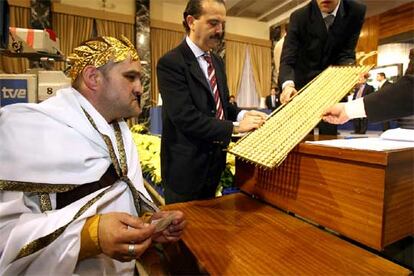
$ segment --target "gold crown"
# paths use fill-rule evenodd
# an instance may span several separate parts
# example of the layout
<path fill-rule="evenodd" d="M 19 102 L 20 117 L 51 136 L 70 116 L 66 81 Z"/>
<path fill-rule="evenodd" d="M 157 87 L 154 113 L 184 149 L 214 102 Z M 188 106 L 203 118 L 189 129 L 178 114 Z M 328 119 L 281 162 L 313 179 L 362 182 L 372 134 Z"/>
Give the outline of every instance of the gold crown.
<path fill-rule="evenodd" d="M 138 54 L 133 44 L 124 36 L 122 34 L 119 40 L 113 37 L 105 36 L 99 37 L 95 39 L 84 42 L 81 46 L 75 48 L 73 53 L 68 56 L 68 59 L 71 66 L 69 73 L 73 83 L 79 75 L 88 64 L 98 68 L 106 64 L 110 61 L 117 62 L 124 61 L 129 55 L 133 61 L 139 61 Z"/>

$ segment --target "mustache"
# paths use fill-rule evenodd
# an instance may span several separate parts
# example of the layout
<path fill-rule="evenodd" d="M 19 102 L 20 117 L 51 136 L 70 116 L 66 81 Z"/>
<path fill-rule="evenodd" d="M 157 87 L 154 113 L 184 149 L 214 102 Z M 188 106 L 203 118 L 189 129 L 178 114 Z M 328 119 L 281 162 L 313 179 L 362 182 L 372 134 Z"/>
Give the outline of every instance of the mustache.
<path fill-rule="evenodd" d="M 210 39 L 215 39 L 220 40 L 224 39 L 224 32 L 220 33 L 217 33 L 211 36 L 210 35 Z"/>
<path fill-rule="evenodd" d="M 141 95 L 140 94 L 135 96 L 137 102 L 140 107 L 141 105 Z"/>

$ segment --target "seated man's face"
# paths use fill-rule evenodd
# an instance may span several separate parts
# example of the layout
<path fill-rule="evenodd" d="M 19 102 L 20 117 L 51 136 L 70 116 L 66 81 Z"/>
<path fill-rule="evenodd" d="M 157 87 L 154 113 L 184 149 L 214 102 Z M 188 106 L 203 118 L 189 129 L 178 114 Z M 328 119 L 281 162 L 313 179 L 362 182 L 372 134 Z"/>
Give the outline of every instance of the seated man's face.
<path fill-rule="evenodd" d="M 340 0 L 317 0 L 317 3 L 320 10 L 325 13 L 330 13 L 335 9 L 338 4 L 338 1 Z"/>
<path fill-rule="evenodd" d="M 111 117 L 117 119 L 137 116 L 141 113 L 140 101 L 140 97 L 142 93 L 141 76 L 141 66 L 139 61 L 133 61 L 129 58 L 121 62 L 117 63 L 106 72 L 102 74 L 103 78 L 102 86 L 100 88 L 102 92 L 101 95 L 102 108 L 106 108 L 111 113 Z"/>

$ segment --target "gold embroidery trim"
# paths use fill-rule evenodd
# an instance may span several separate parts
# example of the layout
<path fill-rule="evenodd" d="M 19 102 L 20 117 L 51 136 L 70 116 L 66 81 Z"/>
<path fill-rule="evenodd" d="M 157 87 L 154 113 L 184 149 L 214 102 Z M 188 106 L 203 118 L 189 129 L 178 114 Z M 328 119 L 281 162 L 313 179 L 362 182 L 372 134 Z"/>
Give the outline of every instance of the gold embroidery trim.
<path fill-rule="evenodd" d="M 49 194 L 47 193 L 39 193 L 38 196 L 39 196 L 40 208 L 42 213 L 48 211 L 52 210 L 52 206 Z"/>
<path fill-rule="evenodd" d="M 90 115 L 84 110 L 83 110 L 86 116 L 92 125 L 102 136 L 108 148 L 111 160 L 118 174 L 125 173 L 125 175 L 121 177 L 121 180 L 125 182 L 131 190 L 134 200 L 134 204 L 137 210 L 137 213 L 140 215 L 148 211 L 158 211 L 158 208 L 137 190 L 136 190 L 131 181 L 127 176 L 127 169 L 126 156 L 121 133 L 119 126 L 117 122 L 114 123 L 114 128 L 117 139 L 117 146 L 120 151 L 121 163 L 125 165 L 121 172 L 120 166 L 110 139 L 107 135 L 103 135 L 97 128 L 95 123 Z M 106 193 L 110 187 L 109 187 L 86 203 L 75 215 L 70 222 L 47 235 L 39 238 L 23 246 L 20 250 L 14 261 L 32 254 L 48 246 L 62 234 L 68 226 L 80 216 Z M 76 188 L 79 185 L 64 185 L 42 184 L 12 181 L 0 181 L 0 187 L 4 190 L 12 188 L 18 188 L 13 191 L 20 191 L 29 190 L 33 192 L 43 193 L 50 190 L 50 193 L 63 192 Z M 49 208 L 47 200 L 43 197 L 44 207 L 40 208 Z M 141 204 L 142 202 L 145 208 L 141 208 Z M 28 184 L 28 187 L 24 187 Z"/>
<path fill-rule="evenodd" d="M 145 211 L 155 212 L 159 209 L 141 193 L 136 189 L 131 180 L 127 177 L 128 169 L 126 159 L 125 147 L 123 141 L 122 132 L 120 128 L 119 123 L 116 121 L 112 124 L 114 128 L 114 131 L 118 149 L 120 159 L 119 162 L 116 156 L 114 147 L 110 139 L 107 135 L 102 134 L 98 129 L 92 117 L 83 109 L 84 112 L 91 124 L 95 129 L 102 137 L 107 146 L 111 160 L 121 180 L 125 182 L 128 186 L 132 194 L 134 202 L 135 207 L 138 215 L 141 216 Z"/>
<path fill-rule="evenodd" d="M 39 238 L 27 244 L 21 248 L 19 252 L 14 261 L 32 254 L 46 247 L 59 237 L 69 225 L 79 217 L 98 200 L 105 194 L 110 187 L 100 193 L 95 197 L 87 202 L 75 215 L 70 222 L 51 233 L 45 236 Z"/>
<path fill-rule="evenodd" d="M 0 180 L 0 191 L 15 191 L 31 193 L 56 193 L 69 191 L 79 186 L 80 185 L 66 184 L 48 184 L 42 183 L 26 182 L 18 181 Z"/>

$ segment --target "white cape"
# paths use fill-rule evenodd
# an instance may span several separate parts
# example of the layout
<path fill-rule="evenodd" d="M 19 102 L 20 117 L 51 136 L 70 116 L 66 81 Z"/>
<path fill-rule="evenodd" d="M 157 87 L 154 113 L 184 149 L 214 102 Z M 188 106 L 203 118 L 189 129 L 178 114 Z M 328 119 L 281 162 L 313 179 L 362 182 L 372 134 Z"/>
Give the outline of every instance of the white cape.
<path fill-rule="evenodd" d="M 81 184 L 97 181 L 111 163 L 106 145 L 101 136 L 88 121 L 81 107 L 92 117 L 101 133 L 109 136 L 118 155 L 116 141 L 113 129 L 85 98 L 72 87 L 58 91 L 57 95 L 40 104 L 14 104 L 0 109 L 0 180 L 6 180 L 58 184 Z M 34 240 L 51 233 L 72 220 L 76 212 L 89 200 L 95 197 L 102 189 L 79 200 L 61 209 L 41 213 L 37 197 L 19 192 L 0 191 L 0 275 L 28 274 L 33 275 L 66 275 L 70 274 L 89 275 L 115 274 L 120 275 L 133 274 L 134 262 L 121 263 L 102 254 L 97 257 L 78 262 L 78 255 L 80 247 L 80 234 L 86 219 L 98 213 L 106 213 L 114 211 L 137 215 L 133 202 L 132 194 L 124 182 L 118 181 L 109 189 L 107 193 L 71 224 L 66 229 L 53 243 L 35 253 L 13 261 L 22 247 Z M 143 185 L 142 174 L 138 159 L 138 155 L 126 122 L 120 122 L 127 159 L 129 177 L 139 191 L 150 198 Z M 53 210 L 56 205 L 55 195 L 51 195 Z"/>

